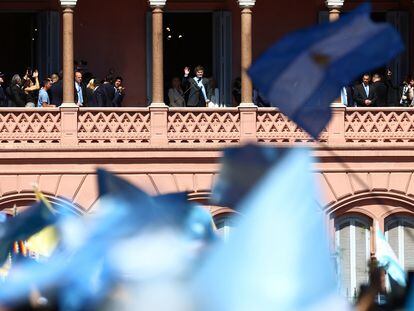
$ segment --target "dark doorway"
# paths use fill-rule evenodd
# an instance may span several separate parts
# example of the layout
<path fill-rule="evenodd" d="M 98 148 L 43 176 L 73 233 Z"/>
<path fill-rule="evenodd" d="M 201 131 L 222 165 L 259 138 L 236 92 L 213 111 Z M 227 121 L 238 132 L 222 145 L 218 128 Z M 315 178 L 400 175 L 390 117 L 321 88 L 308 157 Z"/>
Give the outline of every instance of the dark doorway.
<path fill-rule="evenodd" d="M 213 69 L 213 13 L 166 13 L 164 16 L 164 69 L 165 93 L 170 88 L 172 78 L 177 76 L 181 78 L 183 75 L 183 70 L 187 65 L 192 70 L 198 65 L 202 65 L 205 69 L 205 77 L 211 77 Z"/>
<path fill-rule="evenodd" d="M 36 53 L 37 47 L 37 39 L 38 31 L 36 13 L 0 13 L 0 27 L 1 31 L 0 52 L 0 71 L 6 74 L 6 82 L 10 81 L 11 76 L 16 73 L 20 74 L 24 74 L 25 70 L 29 67 L 33 68 L 37 67 L 36 61 L 37 57 Z"/>

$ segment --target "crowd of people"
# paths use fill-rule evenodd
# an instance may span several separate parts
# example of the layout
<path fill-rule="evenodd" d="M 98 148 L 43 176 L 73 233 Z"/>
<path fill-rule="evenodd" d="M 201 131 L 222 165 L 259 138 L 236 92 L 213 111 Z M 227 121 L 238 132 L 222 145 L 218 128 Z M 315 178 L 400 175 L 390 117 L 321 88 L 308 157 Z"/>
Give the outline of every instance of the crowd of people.
<path fill-rule="evenodd" d="M 378 73 L 363 75 L 362 80 L 348 86 L 344 86 L 341 91 L 341 101 L 345 106 L 352 107 L 414 107 L 414 77 L 409 77 L 401 84 L 393 83 L 391 70 L 388 70 L 385 76 Z M 40 81 L 38 70 L 27 69 L 23 77 L 18 74 L 13 75 L 8 86 L 3 88 L 5 75 L 0 71 L 0 107 L 59 107 L 63 102 L 63 88 L 62 73 L 54 73 Z M 184 67 L 184 77 L 173 77 L 167 96 L 167 101 L 170 107 L 206 107 L 215 108 L 224 106 L 215 78 L 205 78 L 205 70 L 201 65 L 194 68 L 194 77 L 190 77 L 190 67 Z M 81 69 L 76 69 L 74 77 L 74 94 L 75 102 L 78 106 L 91 107 L 121 107 L 125 96 L 125 90 L 122 77 L 109 74 L 102 81 L 89 73 L 84 73 Z M 232 90 L 233 102 L 236 106 L 241 103 L 241 78 L 236 78 Z M 253 95 L 253 102 L 259 107 L 271 107 L 270 102 L 254 88 Z"/>
<path fill-rule="evenodd" d="M 368 73 L 363 75 L 361 82 L 358 82 L 353 85 L 343 87 L 341 91 L 341 101 L 345 106 L 352 107 L 414 107 L 414 77 L 408 77 L 402 84 L 393 84 L 392 73 L 389 69 L 385 76 L 375 72 L 372 76 Z"/>
<path fill-rule="evenodd" d="M 0 107 L 26 107 L 30 108 L 37 107 L 58 107 L 62 105 L 63 101 L 63 88 L 62 73 L 55 73 L 47 77 L 40 81 L 38 70 L 27 69 L 23 77 L 18 74 L 12 76 L 9 86 L 4 89 L 2 85 L 5 83 L 5 75 L 0 71 Z M 121 107 L 125 94 L 125 89 L 123 86 L 123 78 L 119 76 L 115 77 L 110 73 L 102 81 L 89 73 L 85 73 L 78 69 L 74 75 L 74 99 L 76 104 L 81 107 Z"/>

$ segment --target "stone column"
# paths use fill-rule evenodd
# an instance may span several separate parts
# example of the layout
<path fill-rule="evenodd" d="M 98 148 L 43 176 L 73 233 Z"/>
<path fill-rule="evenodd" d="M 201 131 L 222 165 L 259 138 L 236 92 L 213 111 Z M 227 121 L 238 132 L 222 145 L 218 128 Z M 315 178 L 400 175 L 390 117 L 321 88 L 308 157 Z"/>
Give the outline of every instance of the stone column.
<path fill-rule="evenodd" d="M 326 0 L 325 3 L 327 7 L 329 10 L 329 21 L 332 22 L 338 20 L 340 15 L 340 10 L 343 6 L 344 0 Z"/>
<path fill-rule="evenodd" d="M 238 0 L 239 5 L 241 9 L 241 84 L 241 102 L 240 106 L 253 106 L 253 87 L 252 82 L 247 74 L 247 70 L 250 66 L 252 62 L 252 8 L 255 4 L 256 0 Z"/>
<path fill-rule="evenodd" d="M 152 9 L 152 101 L 151 106 L 158 106 L 165 107 L 164 98 L 164 92 L 163 59 L 163 9 L 166 3 L 166 0 L 149 0 L 149 3 Z"/>
<path fill-rule="evenodd" d="M 74 58 L 73 35 L 73 12 L 75 5 L 76 7 L 77 0 L 60 0 L 61 5 L 63 9 L 63 102 L 62 107 L 77 107 L 74 101 Z"/>
<path fill-rule="evenodd" d="M 329 22 L 333 22 L 339 19 L 340 15 L 340 10 L 343 6 L 344 2 L 344 0 L 326 0 L 325 2 L 326 6 L 329 10 Z M 340 96 L 331 104 L 335 107 L 339 107 L 343 105 L 341 101 L 341 97 Z"/>

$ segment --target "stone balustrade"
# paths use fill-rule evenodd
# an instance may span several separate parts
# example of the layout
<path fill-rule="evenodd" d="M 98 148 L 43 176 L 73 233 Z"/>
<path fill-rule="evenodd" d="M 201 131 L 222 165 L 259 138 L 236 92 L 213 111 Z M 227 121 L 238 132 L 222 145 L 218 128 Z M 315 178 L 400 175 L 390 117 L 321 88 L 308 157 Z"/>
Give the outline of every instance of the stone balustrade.
<path fill-rule="evenodd" d="M 333 108 L 333 116 L 331 122 L 317 140 L 311 138 L 299 127 L 276 109 L 270 108 L 241 107 L 237 108 L 213 109 L 166 108 L 162 107 L 106 109 L 70 107 L 66 108 L 50 108 L 38 109 L 16 108 L 0 110 L 0 149 L 26 148 L 30 146 L 34 148 L 81 148 L 86 147 L 109 148 L 167 148 L 171 147 L 190 148 L 218 147 L 245 142 L 255 142 L 282 145 L 297 143 L 311 145 L 315 147 L 345 147 L 369 145 L 376 146 L 388 146 L 395 145 L 414 146 L 414 110 L 405 108 L 347 108 L 339 107 Z"/>

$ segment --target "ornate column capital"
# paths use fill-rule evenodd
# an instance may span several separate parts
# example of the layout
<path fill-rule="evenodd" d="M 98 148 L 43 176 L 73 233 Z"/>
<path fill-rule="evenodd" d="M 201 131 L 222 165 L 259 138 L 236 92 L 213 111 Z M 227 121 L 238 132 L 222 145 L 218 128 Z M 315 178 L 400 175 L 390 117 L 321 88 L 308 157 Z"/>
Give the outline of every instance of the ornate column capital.
<path fill-rule="evenodd" d="M 343 7 L 344 1 L 345 0 L 326 0 L 325 3 L 327 8 L 330 9 L 339 9 Z"/>
<path fill-rule="evenodd" d="M 244 9 L 245 8 L 252 8 L 255 4 L 256 0 L 237 0 L 240 7 L 240 8 Z"/>
<path fill-rule="evenodd" d="M 76 5 L 78 0 L 60 0 L 60 3 L 63 8 L 74 8 Z"/>
<path fill-rule="evenodd" d="M 163 8 L 166 4 L 167 0 L 148 0 L 148 2 L 151 8 Z"/>

